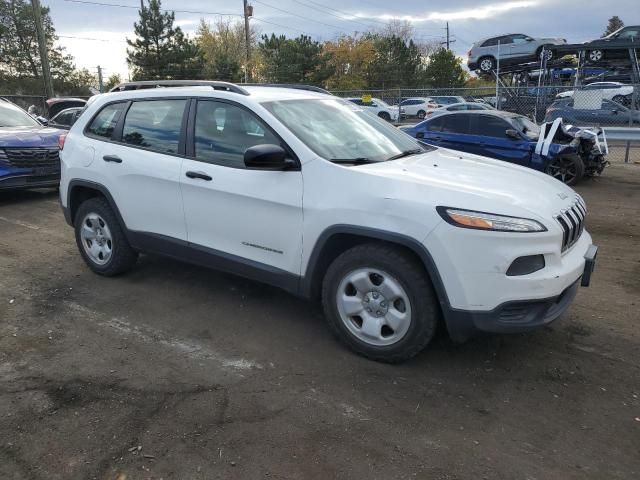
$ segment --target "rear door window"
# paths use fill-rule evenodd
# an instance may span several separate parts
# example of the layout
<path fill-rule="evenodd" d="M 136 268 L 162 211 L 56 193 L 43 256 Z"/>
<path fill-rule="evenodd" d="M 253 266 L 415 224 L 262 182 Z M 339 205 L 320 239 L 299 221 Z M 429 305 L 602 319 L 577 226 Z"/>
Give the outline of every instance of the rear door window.
<path fill-rule="evenodd" d="M 101 137 L 107 139 L 111 139 L 112 136 L 118 121 L 125 107 L 125 103 L 116 103 L 105 106 L 94 118 L 85 131 L 94 136 Z"/>
<path fill-rule="evenodd" d="M 469 134 L 469 124 L 470 116 L 465 114 L 462 115 L 447 115 L 442 117 L 443 123 L 441 132 L 445 133 Z"/>
<path fill-rule="evenodd" d="M 183 116 L 187 102 L 186 98 L 185 99 L 137 101 L 132 104 L 127 113 L 125 118 L 122 136 L 122 141 L 127 144 L 141 147 L 163 153 L 172 154 L 178 153 L 179 143 Z"/>

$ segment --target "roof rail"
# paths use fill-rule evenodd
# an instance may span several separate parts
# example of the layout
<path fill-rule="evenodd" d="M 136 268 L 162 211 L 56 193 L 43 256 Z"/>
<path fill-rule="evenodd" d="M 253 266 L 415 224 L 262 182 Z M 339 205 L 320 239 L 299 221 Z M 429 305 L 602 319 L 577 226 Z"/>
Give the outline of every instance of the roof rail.
<path fill-rule="evenodd" d="M 209 86 L 216 90 L 221 90 L 248 96 L 250 94 L 244 89 L 233 83 L 219 81 L 197 80 L 149 80 L 147 81 L 135 81 L 122 83 L 112 88 L 110 92 L 126 91 L 133 90 L 157 88 L 181 87 L 198 86 Z"/>
<path fill-rule="evenodd" d="M 264 83 L 242 83 L 241 86 L 254 86 L 263 87 L 286 88 L 304 90 L 331 95 L 333 95 L 330 92 L 320 87 L 310 85 L 300 84 L 286 84 Z"/>

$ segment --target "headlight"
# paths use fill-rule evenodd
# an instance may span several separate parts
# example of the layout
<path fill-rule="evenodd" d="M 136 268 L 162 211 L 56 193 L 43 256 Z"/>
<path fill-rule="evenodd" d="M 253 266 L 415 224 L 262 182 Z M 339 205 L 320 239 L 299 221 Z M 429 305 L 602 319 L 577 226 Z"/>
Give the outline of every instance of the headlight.
<path fill-rule="evenodd" d="M 437 210 L 440 215 L 444 220 L 453 225 L 458 227 L 482 230 L 525 233 L 532 232 L 542 232 L 547 230 L 542 224 L 535 220 L 487 213 L 439 206 Z"/>

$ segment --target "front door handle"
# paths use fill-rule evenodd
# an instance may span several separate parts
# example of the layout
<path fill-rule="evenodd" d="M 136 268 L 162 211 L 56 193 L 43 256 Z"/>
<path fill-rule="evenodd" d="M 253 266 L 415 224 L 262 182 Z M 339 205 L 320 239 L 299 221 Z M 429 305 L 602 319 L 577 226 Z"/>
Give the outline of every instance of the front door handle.
<path fill-rule="evenodd" d="M 105 162 L 122 163 L 122 159 L 119 157 L 115 155 L 105 155 L 104 154 L 103 159 Z"/>
<path fill-rule="evenodd" d="M 212 177 L 206 174 L 207 173 L 192 171 L 187 171 L 185 175 L 189 178 L 196 179 L 201 179 L 207 181 L 211 181 Z"/>

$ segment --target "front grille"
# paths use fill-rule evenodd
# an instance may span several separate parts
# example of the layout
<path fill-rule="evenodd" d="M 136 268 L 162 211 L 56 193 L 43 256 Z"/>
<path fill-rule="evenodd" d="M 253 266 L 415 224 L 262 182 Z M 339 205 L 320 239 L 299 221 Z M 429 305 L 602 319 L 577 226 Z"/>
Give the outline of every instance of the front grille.
<path fill-rule="evenodd" d="M 0 162 L 7 164 L 12 167 L 19 168 L 59 167 L 59 150 L 56 146 L 55 148 L 6 148 L 0 151 Z"/>
<path fill-rule="evenodd" d="M 562 249 L 563 253 L 576 243 L 582 234 L 584 227 L 587 212 L 585 202 L 580 196 L 576 196 L 576 201 L 571 207 L 563 211 L 557 216 L 555 218 L 563 229 Z"/>

